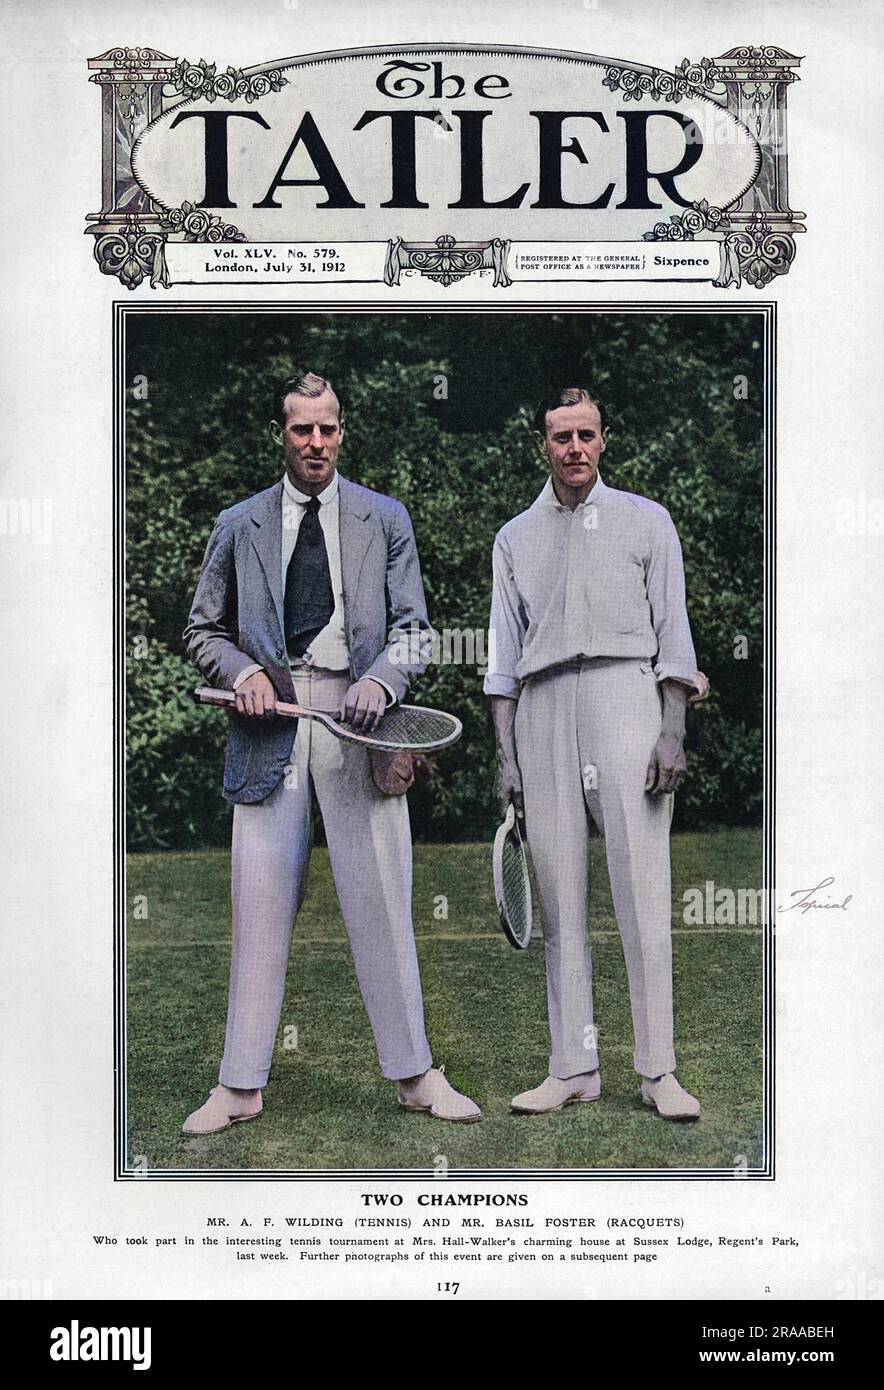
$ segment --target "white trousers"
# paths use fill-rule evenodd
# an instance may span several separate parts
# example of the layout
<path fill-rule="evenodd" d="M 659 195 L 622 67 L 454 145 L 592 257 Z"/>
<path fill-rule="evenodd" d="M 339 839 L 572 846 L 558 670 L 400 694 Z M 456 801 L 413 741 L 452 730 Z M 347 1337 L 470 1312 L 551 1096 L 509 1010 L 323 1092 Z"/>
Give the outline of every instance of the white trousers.
<path fill-rule="evenodd" d="M 643 790 L 649 761 L 661 729 L 662 699 L 650 661 L 604 658 L 571 663 L 527 680 L 519 697 L 515 726 L 516 745 L 523 781 L 527 837 L 539 896 L 544 931 L 551 1047 L 550 1074 L 564 1079 L 599 1067 L 598 1040 L 593 1011 L 591 954 L 588 933 L 588 812 L 604 836 L 613 901 L 627 967 L 635 1041 L 634 1064 L 640 1075 L 654 1077 L 674 1070 L 669 837 L 673 795 L 653 796 Z"/>
<path fill-rule="evenodd" d="M 315 721 L 299 720 L 291 763 L 284 779 L 262 803 L 234 806 L 231 867 L 232 949 L 228 1018 L 220 1081 L 227 1086 L 251 1090 L 267 1084 L 280 1017 L 293 925 L 306 885 L 312 838 L 312 798 L 315 793 L 323 817 L 333 876 L 354 960 L 359 986 L 372 1028 L 383 1075 L 394 1080 L 421 1074 L 433 1064 L 424 1028 L 423 1003 L 411 914 L 412 874 L 411 839 L 406 797 L 384 797 L 373 784 L 366 748 L 339 740 Z M 348 674 L 305 667 L 293 673 L 297 703 L 329 711 L 337 709 L 350 683 Z"/>

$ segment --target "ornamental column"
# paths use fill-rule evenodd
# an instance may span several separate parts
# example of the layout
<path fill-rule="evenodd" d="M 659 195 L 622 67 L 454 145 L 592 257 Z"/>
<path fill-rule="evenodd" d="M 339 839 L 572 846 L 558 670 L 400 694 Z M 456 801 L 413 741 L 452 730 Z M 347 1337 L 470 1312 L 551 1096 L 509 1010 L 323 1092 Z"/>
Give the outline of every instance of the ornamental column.
<path fill-rule="evenodd" d="M 95 235 L 95 257 L 103 273 L 117 275 L 129 289 L 135 289 L 148 273 L 152 283 L 162 283 L 165 270 L 159 215 L 133 175 L 131 163 L 132 146 L 148 126 L 163 113 L 163 87 L 172 77 L 176 60 L 153 49 L 119 47 L 89 60 L 90 81 L 100 85 L 102 104 L 102 211 L 87 218 L 86 232 Z"/>
<path fill-rule="evenodd" d="M 791 210 L 788 189 L 787 96 L 789 86 L 797 80 L 800 58 L 774 46 L 756 47 L 743 46 L 732 49 L 714 61 L 718 79 L 725 87 L 727 110 L 749 129 L 760 145 L 762 160 L 758 176 L 746 193 L 726 210 L 734 231 L 723 242 L 722 276 L 715 284 L 739 284 L 742 276 L 761 289 L 775 276 L 786 273 L 795 257 L 795 234 L 804 233 L 804 213 Z"/>

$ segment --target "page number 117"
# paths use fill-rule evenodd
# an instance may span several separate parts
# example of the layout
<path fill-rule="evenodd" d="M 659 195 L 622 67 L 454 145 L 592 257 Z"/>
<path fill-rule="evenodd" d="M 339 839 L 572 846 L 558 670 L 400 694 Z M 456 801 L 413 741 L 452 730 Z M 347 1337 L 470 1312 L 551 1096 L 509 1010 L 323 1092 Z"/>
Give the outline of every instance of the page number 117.
<path fill-rule="evenodd" d="M 437 1283 L 437 1292 L 447 1293 L 456 1295 L 460 1287 L 460 1281 L 448 1281 Z"/>

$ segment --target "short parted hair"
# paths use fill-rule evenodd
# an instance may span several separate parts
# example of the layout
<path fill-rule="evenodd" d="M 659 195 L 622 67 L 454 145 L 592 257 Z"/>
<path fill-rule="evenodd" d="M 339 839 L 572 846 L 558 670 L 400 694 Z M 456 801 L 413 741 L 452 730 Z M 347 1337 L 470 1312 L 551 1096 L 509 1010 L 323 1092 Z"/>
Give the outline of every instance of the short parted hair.
<path fill-rule="evenodd" d="M 314 398 L 318 397 L 328 391 L 333 395 L 338 403 L 340 421 L 343 421 L 343 408 L 339 396 L 329 381 L 320 375 L 310 370 L 304 370 L 296 373 L 277 387 L 273 397 L 273 419 L 283 428 L 285 424 L 285 403 L 288 396 L 294 394 Z"/>
<path fill-rule="evenodd" d="M 571 406 L 586 402 L 597 407 L 603 432 L 607 425 L 604 408 L 585 386 L 573 386 L 553 389 L 538 402 L 532 421 L 532 427 L 538 433 L 545 436 L 546 428 L 546 413 L 562 406 Z"/>

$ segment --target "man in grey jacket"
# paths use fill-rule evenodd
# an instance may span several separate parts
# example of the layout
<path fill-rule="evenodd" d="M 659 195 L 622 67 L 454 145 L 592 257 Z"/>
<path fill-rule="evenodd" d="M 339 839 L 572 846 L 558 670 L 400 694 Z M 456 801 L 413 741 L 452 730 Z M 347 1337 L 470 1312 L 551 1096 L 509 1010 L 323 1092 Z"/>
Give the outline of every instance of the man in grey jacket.
<path fill-rule="evenodd" d="M 408 756 L 369 755 L 365 747 L 340 741 L 315 721 L 274 718 L 276 699 L 337 713 L 355 728 L 368 732 L 425 668 L 432 639 L 411 520 L 403 504 L 339 477 L 335 465 L 345 430 L 340 404 L 328 380 L 307 371 L 280 386 L 272 429 L 283 450 L 286 472 L 280 483 L 221 512 L 210 539 L 184 638 L 190 657 L 211 683 L 236 692 L 236 712 L 230 716 L 223 796 L 234 805 L 231 866 L 232 954 L 227 1028 L 218 1086 L 184 1124 L 185 1134 L 205 1134 L 260 1115 L 280 1016 L 293 923 L 304 893 L 310 853 L 313 795 L 322 813 L 334 879 L 383 1075 L 397 1082 L 400 1105 L 454 1121 L 479 1120 L 479 1107 L 453 1089 L 432 1059 L 424 1028 L 422 995 L 411 917 L 411 841 L 405 793 L 414 777 Z"/>

